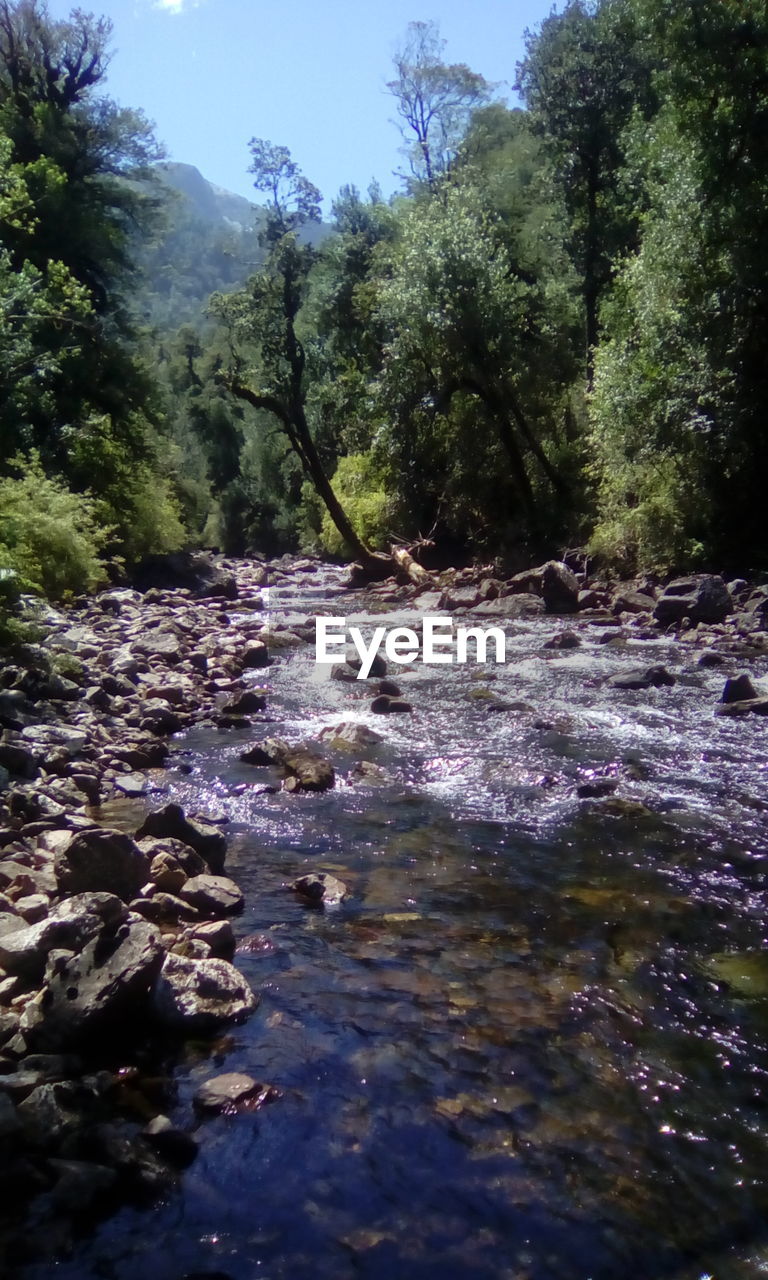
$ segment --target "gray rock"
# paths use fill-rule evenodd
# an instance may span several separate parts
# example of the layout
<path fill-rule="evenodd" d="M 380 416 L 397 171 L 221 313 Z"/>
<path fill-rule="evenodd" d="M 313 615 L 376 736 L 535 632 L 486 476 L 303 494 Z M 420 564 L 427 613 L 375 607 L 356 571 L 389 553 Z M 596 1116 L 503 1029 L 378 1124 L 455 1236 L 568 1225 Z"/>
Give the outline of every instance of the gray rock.
<path fill-rule="evenodd" d="M 329 762 L 307 750 L 297 748 L 291 750 L 281 759 L 282 766 L 289 777 L 297 780 L 302 791 L 320 792 L 335 787 L 335 771 Z"/>
<path fill-rule="evenodd" d="M 608 682 L 611 687 L 626 690 L 641 690 L 653 687 L 672 686 L 676 683 L 676 677 L 672 674 L 662 665 L 656 665 L 646 668 L 639 668 L 611 677 Z"/>
<path fill-rule="evenodd" d="M 83 946 L 101 930 L 103 924 L 96 915 L 85 913 L 66 918 L 57 914 L 37 923 L 0 936 L 0 967 L 8 974 L 21 977 L 30 983 L 42 979 L 48 957 L 50 952 L 63 949 L 73 951 Z"/>
<path fill-rule="evenodd" d="M 543 566 L 541 581 L 542 596 L 547 613 L 572 613 L 578 610 L 579 602 L 580 585 L 575 575 L 563 562 L 549 561 Z"/>
<path fill-rule="evenodd" d="M 202 916 L 217 919 L 242 912 L 244 905 L 244 898 L 237 885 L 230 878 L 207 875 L 201 875 L 188 880 L 178 893 L 181 899 L 196 908 Z"/>
<path fill-rule="evenodd" d="M 185 1168 L 195 1159 L 198 1149 L 198 1144 L 192 1135 L 174 1125 L 168 1116 L 158 1115 L 144 1127 L 143 1136 L 155 1150 L 175 1164 Z"/>
<path fill-rule="evenodd" d="M 269 656 L 267 647 L 262 641 L 249 641 L 239 655 L 239 663 L 242 669 L 258 669 L 263 668 L 269 665 Z"/>
<path fill-rule="evenodd" d="M 469 612 L 474 616 L 496 618 L 505 618 L 514 619 L 524 617 L 542 615 L 545 611 L 545 605 L 543 599 L 531 594 L 523 593 L 505 596 L 494 600 L 485 601 L 477 605 Z"/>
<path fill-rule="evenodd" d="M 56 974 L 50 978 L 43 994 L 43 1019 L 32 1035 L 33 1048 L 58 1049 L 73 1046 L 103 1033 L 114 1026 L 123 1030 L 141 1020 L 147 1009 L 150 991 L 161 969 L 164 952 L 157 934 L 146 922 L 132 915 L 112 936 L 100 936 L 87 944 L 80 954 L 63 963 Z"/>
<path fill-rule="evenodd" d="M 732 612 L 733 604 L 728 588 L 721 577 L 710 575 L 700 575 L 676 580 L 668 585 L 654 607 L 654 617 L 660 625 L 667 626 L 680 623 L 685 617 L 693 623 L 720 623 Z"/>
<path fill-rule="evenodd" d="M 65 848 L 56 856 L 55 867 L 57 881 L 61 892 L 72 894 L 103 891 L 117 896 L 127 902 L 136 896 L 148 877 L 149 859 L 133 839 L 124 833 L 108 829 L 92 828 L 76 834 Z"/>
<path fill-rule="evenodd" d="M 242 975 L 228 962 L 218 959 L 192 960 L 168 953 L 153 993 L 152 1004 L 154 1015 L 161 1024 L 179 1032 L 208 1034 L 227 1024 L 241 1021 L 254 1011 L 258 1004 L 258 999 Z"/>
<path fill-rule="evenodd" d="M 327 727 L 322 730 L 319 737 L 333 747 L 354 748 L 373 746 L 383 741 L 382 735 L 363 724 L 355 721 L 345 721 L 336 725 Z M 379 693 L 387 693 L 380 689 Z"/>
<path fill-rule="evenodd" d="M 171 803 L 161 809 L 149 814 L 137 834 L 138 841 L 148 837 L 162 838 L 169 837 L 188 845 L 204 859 L 210 869 L 217 875 L 223 870 L 226 847 L 226 839 L 218 828 L 200 818 L 188 818 L 181 806 Z"/>
<path fill-rule="evenodd" d="M 210 949 L 210 953 L 216 958 L 231 959 L 235 952 L 236 946 L 235 935 L 231 923 L 227 920 L 208 922 L 198 925 L 188 931 L 191 938 L 202 942 Z"/>

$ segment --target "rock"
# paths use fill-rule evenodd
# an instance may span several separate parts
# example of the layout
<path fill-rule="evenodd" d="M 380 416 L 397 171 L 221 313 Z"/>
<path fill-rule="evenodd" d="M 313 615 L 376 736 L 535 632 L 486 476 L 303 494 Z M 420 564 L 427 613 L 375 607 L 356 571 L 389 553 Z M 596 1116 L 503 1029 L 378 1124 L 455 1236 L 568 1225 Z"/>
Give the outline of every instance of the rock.
<path fill-rule="evenodd" d="M 450 588 L 442 594 L 439 604 L 439 609 L 455 612 L 470 610 L 483 599 L 495 599 L 498 595 L 498 589 L 494 595 L 486 596 L 475 586 L 457 587 Z"/>
<path fill-rule="evenodd" d="M 383 680 L 378 685 L 375 693 L 387 695 L 391 697 L 398 698 L 402 697 L 402 692 L 399 686 L 394 682 L 390 680 Z"/>
<path fill-rule="evenodd" d="M 372 700 L 370 708 L 374 714 L 411 713 L 413 709 L 412 705 L 404 700 L 391 697 L 381 694 L 376 697 Z"/>
<path fill-rule="evenodd" d="M 654 617 L 660 625 L 667 626 L 680 623 L 685 617 L 693 623 L 720 623 L 732 612 L 733 604 L 728 588 L 721 577 L 710 575 L 700 575 L 676 580 L 668 585 L 654 607 Z"/>
<path fill-rule="evenodd" d="M 160 973 L 164 952 L 157 934 L 147 923 L 132 915 L 110 936 L 100 936 L 89 942 L 80 954 L 65 960 L 49 978 L 42 999 L 43 1019 L 31 1034 L 32 1044 L 41 1048 L 66 1048 L 97 1037 L 112 1029 L 122 1031 L 141 1023 L 146 1014 L 151 990 Z"/>
<path fill-rule="evenodd" d="M 236 581 L 233 575 L 215 565 L 210 557 L 204 553 L 184 551 L 148 557 L 138 565 L 134 572 L 134 580 L 138 589 L 144 593 L 152 588 L 169 589 L 188 589 L 196 599 L 222 596 L 231 600 L 237 599 L 238 592 Z"/>
<path fill-rule="evenodd" d="M 216 958 L 231 959 L 236 949 L 236 938 L 231 924 L 227 919 L 199 924 L 188 931 L 190 937 L 206 944 L 210 949 L 211 954 Z"/>
<path fill-rule="evenodd" d="M 203 858 L 212 872 L 216 875 L 223 870 L 226 847 L 226 839 L 218 828 L 200 818 L 188 818 L 179 804 L 172 803 L 149 814 L 137 833 L 137 841 L 147 837 L 169 837 L 188 845 Z"/>
<path fill-rule="evenodd" d="M 645 669 L 639 668 L 610 678 L 608 684 L 614 688 L 628 690 L 640 690 L 652 687 L 673 686 L 676 682 L 676 677 L 672 674 L 662 665 L 656 665 Z"/>
<path fill-rule="evenodd" d="M 148 657 L 159 657 L 172 664 L 179 662 L 182 656 L 181 644 L 178 636 L 174 633 L 161 631 L 152 631 L 142 635 L 133 645 L 136 651 Z"/>
<path fill-rule="evenodd" d="M 581 645 L 581 640 L 579 636 L 573 632 L 569 631 L 564 631 L 552 637 L 550 640 L 546 641 L 542 647 L 547 650 L 567 650 L 576 648 Z"/>
<path fill-rule="evenodd" d="M 36 1147 L 49 1148 L 59 1144 L 69 1134 L 74 1133 L 80 1122 L 75 1099 L 75 1087 L 69 1082 L 40 1084 L 18 1105 L 17 1114 L 24 1128 L 26 1140 Z"/>
<path fill-rule="evenodd" d="M 717 716 L 737 717 L 749 714 L 768 715 L 768 697 L 758 697 L 758 698 L 735 702 L 718 704 L 715 710 Z"/>
<path fill-rule="evenodd" d="M 0 1144 L 6 1143 L 9 1139 L 17 1136 L 22 1129 L 22 1123 L 18 1116 L 16 1108 L 7 1094 L 0 1093 Z"/>
<path fill-rule="evenodd" d="M 721 698 L 722 704 L 730 704 L 758 699 L 758 695 L 748 674 L 742 674 L 726 681 Z"/>
<path fill-rule="evenodd" d="M 288 776 L 296 779 L 302 791 L 320 792 L 333 788 L 335 784 L 335 771 L 329 762 L 308 750 L 297 748 L 284 755 L 281 763 Z"/>
<path fill-rule="evenodd" d="M 369 678 L 381 678 L 387 676 L 387 663 L 380 653 L 376 653 L 370 663 Z M 353 670 L 357 674 L 360 670 L 362 666 L 362 660 L 356 648 L 350 647 L 346 649 L 345 660 L 345 664 Z"/>
<path fill-rule="evenodd" d="M 244 898 L 235 882 L 228 878 L 208 875 L 201 875 L 188 880 L 178 893 L 181 899 L 196 908 L 202 916 L 216 919 L 221 917 L 240 913 L 244 906 Z"/>
<path fill-rule="evenodd" d="M 726 665 L 727 659 L 725 655 L 715 650 L 709 649 L 705 649 L 701 654 L 698 660 L 698 665 L 704 668 L 709 668 Z"/>
<path fill-rule="evenodd" d="M 345 721 L 336 725 L 325 727 L 318 736 L 324 741 L 328 741 L 334 747 L 355 748 L 375 745 L 383 740 L 383 736 L 365 725 L 355 721 Z"/>
<path fill-rule="evenodd" d="M 357 682 L 358 676 L 358 670 L 347 663 L 338 663 L 331 666 L 330 675 L 331 679 L 349 683 L 353 683 Z"/>
<path fill-rule="evenodd" d="M 580 586 L 577 578 L 563 562 L 549 561 L 543 566 L 541 581 L 542 595 L 547 613 L 571 613 L 578 611 Z"/>
<path fill-rule="evenodd" d="M 264 694 L 257 693 L 250 690 L 246 690 L 236 697 L 227 702 L 222 708 L 222 714 L 232 716 L 245 716 L 256 713 L 263 712 L 266 708 L 266 698 Z"/>
<path fill-rule="evenodd" d="M 150 860 L 150 878 L 156 884 L 152 870 L 155 859 L 161 858 L 165 860 L 162 865 L 180 867 L 188 878 L 206 873 L 209 869 L 208 864 L 192 847 L 178 839 L 166 838 L 144 838 L 138 841 L 139 846 Z"/>
<path fill-rule="evenodd" d="M 247 643 L 239 656 L 239 663 L 242 669 L 258 669 L 263 668 L 269 665 L 269 656 L 267 647 L 262 641 L 255 640 Z"/>
<path fill-rule="evenodd" d="M 173 855 L 166 852 L 162 852 L 153 858 L 149 871 L 149 878 L 161 891 L 177 895 L 187 882 L 189 878 L 181 865 Z"/>
<path fill-rule="evenodd" d="M 76 834 L 65 848 L 58 853 L 55 860 L 55 873 L 60 892 L 69 894 L 104 892 L 113 894 L 127 902 L 136 896 L 148 877 L 149 859 L 133 839 L 124 833 L 108 829 L 92 828 Z"/>
<path fill-rule="evenodd" d="M 194 1101 L 197 1108 L 204 1112 L 232 1113 L 246 1106 L 253 1108 L 280 1096 L 278 1091 L 272 1086 L 260 1083 L 250 1076 L 240 1073 L 227 1073 L 211 1078 L 198 1088 Z"/>
<path fill-rule="evenodd" d="M 197 1156 L 198 1144 L 192 1135 L 174 1125 L 167 1116 L 158 1115 L 146 1125 L 142 1132 L 144 1137 L 155 1150 L 175 1164 L 186 1168 Z"/>
<path fill-rule="evenodd" d="M 523 593 L 505 596 L 494 600 L 483 601 L 468 612 L 473 616 L 513 619 L 543 614 L 545 610 L 545 605 L 542 599 L 535 595 Z"/>
<path fill-rule="evenodd" d="M 355 763 L 350 771 L 348 780 L 353 783 L 359 781 L 372 785 L 383 785 L 392 780 L 385 769 L 378 765 L 368 761 L 363 760 Z"/>
<path fill-rule="evenodd" d="M 335 906 L 340 904 L 347 895 L 348 891 L 345 883 L 328 873 L 312 873 L 301 877 L 291 884 L 292 889 L 314 906 Z"/>
<path fill-rule="evenodd" d="M 617 789 L 619 784 L 617 779 L 613 778 L 597 778 L 585 782 L 578 785 L 576 789 L 577 795 L 581 798 L 597 798 L 613 794 Z"/>
<path fill-rule="evenodd" d="M 655 599 L 641 592 L 632 590 L 619 591 L 614 597 L 611 606 L 614 614 L 626 613 L 635 614 L 651 613 L 655 605 Z"/>
<path fill-rule="evenodd" d="M 277 739 L 268 739 L 260 744 L 256 744 L 240 754 L 239 758 L 241 762 L 261 767 L 279 765 L 289 749 L 288 745 Z"/>
<path fill-rule="evenodd" d="M 152 1006 L 155 1017 L 168 1028 L 186 1033 L 208 1034 L 229 1023 L 241 1021 L 257 1008 L 258 999 L 240 973 L 228 962 L 218 959 L 193 960 L 168 953 L 153 993 Z"/>
<path fill-rule="evenodd" d="M 81 948 L 102 929 L 102 921 L 94 914 L 84 912 L 67 916 L 53 915 L 47 919 L 0 936 L 0 965 L 6 974 L 22 977 L 30 983 L 42 979 L 49 953 L 61 949 L 74 951 Z"/>
<path fill-rule="evenodd" d="M 0 767 L 6 769 L 12 774 L 28 779 L 34 779 L 38 773 L 38 766 L 32 753 L 27 746 L 20 743 L 5 740 L 0 742 Z"/>

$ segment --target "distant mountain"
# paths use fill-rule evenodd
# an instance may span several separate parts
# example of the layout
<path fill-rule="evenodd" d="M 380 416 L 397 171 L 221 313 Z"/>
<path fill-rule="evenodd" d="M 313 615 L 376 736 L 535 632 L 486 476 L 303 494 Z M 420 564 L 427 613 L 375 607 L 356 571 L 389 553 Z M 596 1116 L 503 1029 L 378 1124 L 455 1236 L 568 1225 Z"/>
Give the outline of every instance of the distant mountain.
<path fill-rule="evenodd" d="M 183 324 L 200 322 L 211 293 L 228 291 L 240 287 L 263 259 L 263 248 L 259 242 L 259 234 L 264 222 L 264 210 L 243 197 L 212 184 L 192 165 L 174 162 L 156 165 L 155 174 L 167 191 L 166 224 L 155 243 L 145 250 L 142 265 L 145 282 L 138 295 L 138 308 L 141 319 L 154 328 L 164 331 L 174 330 Z M 322 223 L 307 228 L 306 241 L 318 245 L 331 230 Z"/>
<path fill-rule="evenodd" d="M 156 173 L 170 188 L 186 198 L 200 219 L 216 224 L 224 224 L 236 231 L 245 231 L 253 228 L 262 216 L 258 206 L 243 197 L 210 183 L 194 166 L 181 163 L 165 163 L 156 166 Z"/>

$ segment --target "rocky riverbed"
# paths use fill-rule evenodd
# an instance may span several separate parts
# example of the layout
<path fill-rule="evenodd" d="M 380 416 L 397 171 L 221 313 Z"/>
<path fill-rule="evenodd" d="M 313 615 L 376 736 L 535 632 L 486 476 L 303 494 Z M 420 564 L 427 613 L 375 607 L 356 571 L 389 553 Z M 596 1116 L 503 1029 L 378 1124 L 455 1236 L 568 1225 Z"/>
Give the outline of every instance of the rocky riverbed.
<path fill-rule="evenodd" d="M 277 982 L 282 960 L 261 992 L 259 958 L 281 955 L 286 897 L 320 927 L 289 915 L 295 931 L 335 929 L 333 912 L 346 911 L 350 937 L 342 967 L 324 952 L 334 987 L 344 987 L 348 967 L 384 964 L 388 993 L 411 990 L 419 1006 L 453 990 L 452 1019 L 499 1008 L 505 983 L 515 988 L 513 1023 L 562 1030 L 589 972 L 602 982 L 613 964 L 627 981 L 629 954 L 642 969 L 646 934 L 631 923 L 634 892 L 639 914 L 675 911 L 639 885 L 570 884 L 566 919 L 593 915 L 600 945 L 572 939 L 546 977 L 534 973 L 527 1011 L 514 975 L 531 948 L 532 910 L 546 938 L 560 861 L 516 913 L 514 958 L 497 938 L 485 959 L 479 934 L 465 937 L 436 909 L 452 945 L 451 976 L 428 976 L 423 966 L 434 939 L 402 869 L 450 842 L 434 811 L 450 796 L 457 859 L 507 899 L 498 841 L 527 837 L 535 859 L 555 829 L 569 832 L 577 867 L 582 856 L 573 823 L 602 826 L 615 859 L 616 830 L 636 850 L 670 846 L 680 833 L 706 867 L 687 888 L 697 894 L 728 841 L 732 906 L 749 897 L 749 926 L 738 936 L 721 932 L 709 979 L 736 983 L 756 945 L 768 799 L 760 756 L 768 701 L 763 682 L 768 662 L 768 588 L 703 576 L 663 585 L 650 580 L 607 586 L 553 563 L 509 580 L 486 569 L 443 573 L 421 588 L 397 579 L 349 593 L 340 571 L 291 560 L 211 567 L 184 586 L 113 590 L 42 619 L 44 649 L 28 646 L 0 671 L 0 846 L 0 1137 L 9 1258 L 15 1266 L 38 1247 L 43 1227 L 50 1252 L 65 1251 L 90 1218 L 129 1201 L 172 1202 L 214 1114 L 251 1115 L 293 1115 L 291 1069 L 224 1047 L 222 1029 L 238 1028 Z M 354 658 L 319 673 L 312 660 L 317 612 L 416 627 L 426 613 L 450 613 L 470 625 L 502 625 L 513 649 L 510 665 L 431 671 L 419 664 L 375 671 L 359 682 Z M 485 1115 L 458 1086 L 466 1069 L 449 1034 L 436 1112 L 439 1124 L 473 1128 Z M 368 1204 L 347 1232 L 358 1273 L 376 1275 L 376 1257 L 390 1236 Z M 542 1105 L 528 1078 L 507 1118 L 519 1157 L 525 1145 L 527 1107 Z M 399 1006 L 354 1016 L 386 1039 L 391 1019 L 407 1044 L 409 1021 Z M 189 1052 L 202 1053 L 189 1108 L 178 1108 L 178 1064 Z M 674 733 L 676 720 L 687 735 L 673 774 L 655 743 Z M 287 1047 L 295 1041 L 294 1018 L 277 1009 L 263 1019 Z M 479 1237 L 476 1252 L 443 1274 L 489 1274 Z M 468 970 L 501 984 L 468 1001 L 462 955 Z M 256 872 L 262 904 L 254 906 L 254 857 L 245 862 L 241 842 L 259 832 Z M 611 1275 L 610 1246 L 601 1243 L 590 1262 L 596 1275 Z M 251 1276 L 254 1258 L 243 1245 L 226 1273 Z M 362 850 L 381 844 L 387 833 L 387 864 L 372 868 Z M 728 775 L 706 838 L 700 817 Z M 331 1249 L 314 1274 L 347 1274 Z M 316 1007 L 315 978 L 304 978 L 310 1023 Z M 468 911 L 479 889 L 467 884 L 455 908 Z M 283 1244 L 281 1276 L 302 1273 Z M 422 1275 L 413 1258 L 398 1263 L 402 1275 Z M 455 893 L 441 852 L 443 895 Z M 563 1253 L 558 1272 L 532 1268 L 530 1275 L 569 1274 Z M 468 1230 L 485 1217 L 466 1206 Z M 676 850 L 677 898 L 686 899 Z M 552 1149 L 539 1134 L 537 1161 Z"/>

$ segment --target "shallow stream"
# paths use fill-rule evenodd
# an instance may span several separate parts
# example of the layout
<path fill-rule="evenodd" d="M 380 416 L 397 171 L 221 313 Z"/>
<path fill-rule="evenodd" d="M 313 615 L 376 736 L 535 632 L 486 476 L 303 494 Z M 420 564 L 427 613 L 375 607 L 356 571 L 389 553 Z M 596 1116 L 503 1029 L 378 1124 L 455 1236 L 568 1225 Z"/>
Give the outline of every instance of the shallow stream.
<path fill-rule="evenodd" d="M 732 668 L 701 669 L 696 648 L 666 640 L 597 643 L 605 628 L 577 622 L 582 647 L 567 652 L 542 649 L 565 622 L 542 618 L 505 624 L 512 642 L 507 666 L 423 667 L 392 672 L 415 712 L 387 718 L 370 713 L 370 685 L 340 683 L 315 666 L 313 646 L 279 649 L 267 674 L 273 723 L 251 731 L 199 729 L 179 741 L 192 772 L 171 774 L 170 796 L 188 808 L 230 817 L 229 871 L 247 894 L 237 963 L 263 995 L 260 1011 L 211 1050 L 193 1046 L 177 1068 L 176 1121 L 193 1123 L 191 1099 L 199 1082 L 218 1071 L 243 1071 L 281 1088 L 283 1097 L 257 1112 L 217 1117 L 197 1125 L 200 1154 L 168 1199 L 150 1210 L 124 1209 L 55 1269 L 29 1270 L 30 1280 L 172 1280 L 201 1276 L 256 1280 L 610 1280 L 617 1277 L 736 1280 L 768 1274 L 768 1038 L 767 863 L 768 765 L 765 718 L 714 719 L 713 707 Z M 377 746 L 332 752 L 338 786 L 321 796 L 264 791 L 276 776 L 238 762 L 243 747 L 269 732 L 296 742 L 351 718 L 384 735 Z M 320 613 L 345 614 L 361 625 L 414 621 L 407 609 L 387 614 L 343 590 L 341 570 L 290 576 L 269 591 L 271 622 L 298 625 Z M 285 886 L 307 870 L 331 871 L 347 884 L 351 896 L 336 909 L 308 910 Z M 605 687 L 606 676 L 659 661 L 679 676 L 676 686 L 631 693 Z M 360 758 L 382 766 L 380 779 L 346 780 Z M 581 799 L 577 786 L 615 780 L 612 795 Z M 763 659 L 749 666 L 753 680 L 768 673 Z M 493 710 L 496 697 L 514 709 Z"/>

